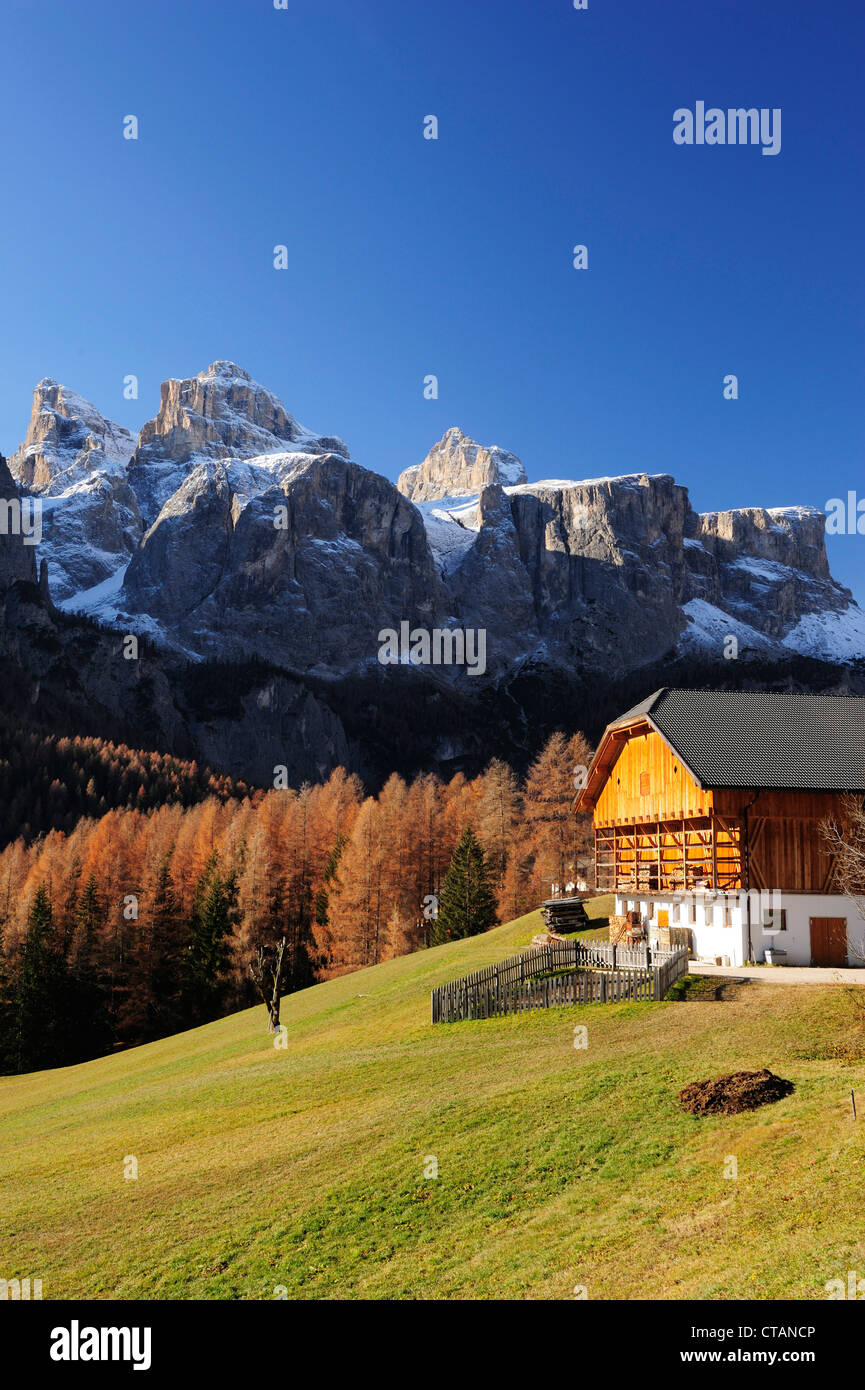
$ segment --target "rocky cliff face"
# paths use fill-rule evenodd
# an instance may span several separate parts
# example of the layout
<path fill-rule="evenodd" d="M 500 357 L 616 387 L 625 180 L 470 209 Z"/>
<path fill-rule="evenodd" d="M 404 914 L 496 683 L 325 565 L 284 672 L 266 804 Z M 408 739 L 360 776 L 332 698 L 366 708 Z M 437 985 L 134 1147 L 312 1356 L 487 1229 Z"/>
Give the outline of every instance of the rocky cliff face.
<path fill-rule="evenodd" d="M 296 448 L 306 453 L 334 452 L 347 458 L 348 448 L 339 438 L 314 436 L 293 418 L 278 399 L 234 363 L 219 360 L 193 378 L 163 382 L 158 415 L 143 426 L 130 468 L 130 480 L 140 498 L 147 525 L 152 523 L 162 506 L 181 484 L 193 463 L 215 458 L 247 458 Z"/>
<path fill-rule="evenodd" d="M 159 623 L 165 640 L 199 653 L 239 658 L 253 655 L 295 669 L 337 673 L 378 660 L 378 632 L 412 614 L 429 626 L 446 605 L 419 514 L 386 479 L 334 454 L 279 454 L 250 460 L 200 463 L 159 515 L 129 567 L 118 605 L 131 616 L 147 614 Z"/>
<path fill-rule="evenodd" d="M 108 581 L 126 564 L 140 541 L 144 530 L 135 494 L 126 475 L 136 442 L 127 430 L 104 417 L 90 402 L 47 377 L 36 386 L 27 436 L 10 461 L 11 471 L 22 488 L 40 499 L 45 540 L 42 549 L 47 560 L 49 582 L 53 597 L 60 602 Z"/>
<path fill-rule="evenodd" d="M 30 421 L 25 439 L 10 459 L 11 472 L 22 487 L 31 492 L 57 494 L 98 472 L 125 473 L 135 447 L 135 442 L 129 431 L 102 416 L 90 402 L 50 378 L 45 378 L 35 387 Z"/>
<path fill-rule="evenodd" d="M 398 485 L 351 460 L 341 440 L 305 430 L 272 394 L 232 363 L 218 362 L 194 378 L 164 383 L 159 414 L 143 428 L 137 445 L 91 405 L 52 383 L 40 383 L 28 437 L 15 456 L 16 477 L 44 503 L 49 583 L 61 604 L 137 632 L 182 663 L 202 660 L 269 663 L 269 674 L 252 676 L 230 709 L 203 718 L 195 705 L 163 690 L 160 720 L 165 728 L 179 726 L 208 761 L 248 777 L 272 761 L 298 766 L 315 752 L 275 755 L 284 740 L 307 737 L 359 768 L 362 758 L 349 726 L 389 747 L 414 691 L 424 691 L 422 724 L 411 736 L 434 756 L 458 757 L 461 734 L 440 730 L 444 710 L 458 710 L 461 727 L 481 750 L 485 722 L 494 727 L 500 705 L 514 708 L 520 728 L 536 727 L 524 701 L 532 681 L 569 692 L 575 679 L 597 686 L 681 660 L 692 671 L 709 661 L 725 665 L 731 637 L 741 662 L 786 664 L 800 656 L 840 663 L 865 659 L 865 617 L 828 571 L 823 514 L 811 508 L 749 509 L 700 515 L 692 509 L 686 488 L 665 474 L 529 483 L 517 457 L 450 429 L 421 465 L 401 473 Z M 465 663 L 418 669 L 404 649 L 399 673 L 379 663 L 382 631 L 468 629 L 485 633 L 485 671 L 471 676 Z M 7 546 L 0 558 L 0 576 L 34 577 L 33 558 Z M 116 701 L 96 682 L 94 700 L 116 711 Z M 348 695 L 363 688 L 368 717 Z"/>
<path fill-rule="evenodd" d="M 477 494 L 485 487 L 493 484 L 514 485 L 526 482 L 525 470 L 519 458 L 497 446 L 484 447 L 468 437 L 457 427 L 452 427 L 432 449 L 422 463 L 408 468 L 401 473 L 397 482 L 398 490 L 416 503 L 449 496 L 458 497 Z"/>

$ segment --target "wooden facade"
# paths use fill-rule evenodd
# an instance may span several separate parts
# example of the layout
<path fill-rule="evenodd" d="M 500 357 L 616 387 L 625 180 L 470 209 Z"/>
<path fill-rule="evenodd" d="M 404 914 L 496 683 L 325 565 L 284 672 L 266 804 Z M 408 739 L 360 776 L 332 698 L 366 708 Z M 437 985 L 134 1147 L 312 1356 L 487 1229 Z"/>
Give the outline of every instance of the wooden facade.
<path fill-rule="evenodd" d="M 579 809 L 593 809 L 596 879 L 598 890 L 634 895 L 692 891 L 699 888 L 724 892 L 761 890 L 816 894 L 833 893 L 833 865 L 823 846 L 818 825 L 824 818 L 840 810 L 842 797 L 837 793 L 767 790 L 729 790 L 701 787 L 666 740 L 645 720 L 608 730 L 591 768 L 588 785 L 578 799 Z"/>

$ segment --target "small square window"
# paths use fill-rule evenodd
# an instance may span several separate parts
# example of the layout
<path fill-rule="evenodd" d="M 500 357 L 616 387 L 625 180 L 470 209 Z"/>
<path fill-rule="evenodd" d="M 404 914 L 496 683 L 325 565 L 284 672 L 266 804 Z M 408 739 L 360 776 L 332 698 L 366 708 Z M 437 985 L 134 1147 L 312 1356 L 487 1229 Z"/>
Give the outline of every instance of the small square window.
<path fill-rule="evenodd" d="M 780 909 L 776 911 L 769 910 L 765 913 L 763 921 L 763 928 L 769 930 L 787 931 L 787 909 Z"/>

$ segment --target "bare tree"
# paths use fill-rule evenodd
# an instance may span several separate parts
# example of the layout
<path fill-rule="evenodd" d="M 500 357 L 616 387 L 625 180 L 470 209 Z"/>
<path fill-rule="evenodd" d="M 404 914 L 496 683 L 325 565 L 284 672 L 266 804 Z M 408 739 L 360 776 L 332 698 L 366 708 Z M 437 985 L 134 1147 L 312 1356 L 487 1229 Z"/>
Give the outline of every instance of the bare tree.
<path fill-rule="evenodd" d="M 280 1028 L 280 1000 L 287 938 L 283 937 L 275 947 L 259 947 L 256 958 L 249 962 L 250 974 L 268 1011 L 269 1020 L 268 1031 L 274 1033 Z"/>
<path fill-rule="evenodd" d="M 865 921 L 865 800 L 851 794 L 843 799 L 840 813 L 823 821 L 820 826 L 820 832 L 827 852 L 834 860 L 834 880 L 842 892 L 855 903 L 861 920 Z M 851 950 L 858 959 L 865 962 L 865 934 L 857 943 L 851 943 Z"/>

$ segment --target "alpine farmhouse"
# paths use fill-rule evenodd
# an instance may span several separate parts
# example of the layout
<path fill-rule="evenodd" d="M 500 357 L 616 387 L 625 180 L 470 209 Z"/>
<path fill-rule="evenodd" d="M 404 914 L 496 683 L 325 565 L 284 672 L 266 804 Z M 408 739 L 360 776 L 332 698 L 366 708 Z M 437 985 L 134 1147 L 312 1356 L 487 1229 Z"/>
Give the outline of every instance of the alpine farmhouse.
<path fill-rule="evenodd" d="M 574 809 L 593 813 L 596 891 L 615 893 L 617 915 L 637 914 L 651 942 L 683 941 L 695 957 L 732 965 L 764 961 L 792 965 L 844 966 L 862 964 L 854 949 L 865 950 L 865 920 L 835 882 L 835 866 L 822 841 L 819 822 L 840 810 L 844 794 L 865 795 L 865 698 L 794 693 L 661 689 L 606 727 Z"/>

